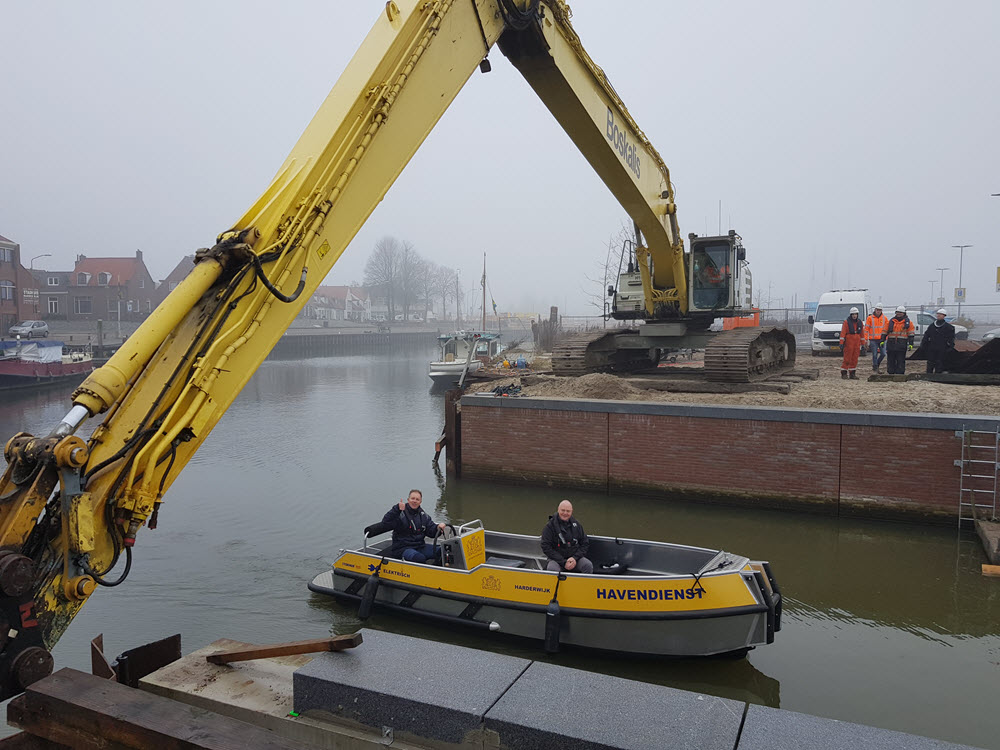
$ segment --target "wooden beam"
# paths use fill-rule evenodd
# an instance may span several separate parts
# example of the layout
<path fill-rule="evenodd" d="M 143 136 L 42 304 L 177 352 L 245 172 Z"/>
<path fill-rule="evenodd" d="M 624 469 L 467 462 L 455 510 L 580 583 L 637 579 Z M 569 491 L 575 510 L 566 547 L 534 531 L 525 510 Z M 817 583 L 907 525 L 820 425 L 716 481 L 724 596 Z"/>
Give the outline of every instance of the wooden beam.
<path fill-rule="evenodd" d="M 97 750 L 155 748 L 159 750 L 246 750 L 250 748 L 270 750 L 306 750 L 309 746 L 280 736 L 274 732 L 238 720 L 74 670 L 65 668 L 31 685 L 22 695 L 8 703 L 8 723 L 36 736 L 80 750 Z"/>
<path fill-rule="evenodd" d="M 359 646 L 363 640 L 360 631 L 356 633 L 325 638 L 225 650 L 206 656 L 208 662 L 219 665 L 226 664 L 233 662 L 299 654 L 341 651 Z"/>
<path fill-rule="evenodd" d="M 0 739 L 0 750 L 72 750 L 67 745 L 56 743 L 24 732 L 20 732 L 14 735 Z"/>
<path fill-rule="evenodd" d="M 1000 577 L 1000 565 L 996 565 L 982 564 L 982 575 L 990 577 Z"/>

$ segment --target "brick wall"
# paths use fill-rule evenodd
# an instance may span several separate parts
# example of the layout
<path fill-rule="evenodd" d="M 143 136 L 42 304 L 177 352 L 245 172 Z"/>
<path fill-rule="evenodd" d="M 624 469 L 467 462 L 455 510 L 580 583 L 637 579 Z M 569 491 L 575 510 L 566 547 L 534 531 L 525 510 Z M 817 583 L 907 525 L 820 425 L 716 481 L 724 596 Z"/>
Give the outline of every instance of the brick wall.
<path fill-rule="evenodd" d="M 956 523 L 960 470 L 953 462 L 961 457 L 961 441 L 954 432 L 963 428 L 996 430 L 1000 420 L 942 415 L 883 414 L 627 402 L 493 399 L 485 396 L 465 396 L 461 408 L 462 476 L 466 477 L 768 507 L 793 507 L 837 514 L 889 517 L 947 523 Z M 980 480 L 980 488 L 993 482 Z"/>

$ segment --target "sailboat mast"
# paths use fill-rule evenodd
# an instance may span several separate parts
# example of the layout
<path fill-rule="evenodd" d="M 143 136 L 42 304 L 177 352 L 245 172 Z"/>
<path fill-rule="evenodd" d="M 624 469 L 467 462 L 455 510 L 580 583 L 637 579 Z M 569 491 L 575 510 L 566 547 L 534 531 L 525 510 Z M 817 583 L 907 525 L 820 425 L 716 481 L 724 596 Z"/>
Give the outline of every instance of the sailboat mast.
<path fill-rule="evenodd" d="M 483 291 L 482 310 L 482 324 L 481 329 L 484 333 L 487 330 L 486 325 L 486 309 L 485 305 L 486 297 L 486 254 L 484 250 L 484 260 L 482 280 L 481 283 Z"/>

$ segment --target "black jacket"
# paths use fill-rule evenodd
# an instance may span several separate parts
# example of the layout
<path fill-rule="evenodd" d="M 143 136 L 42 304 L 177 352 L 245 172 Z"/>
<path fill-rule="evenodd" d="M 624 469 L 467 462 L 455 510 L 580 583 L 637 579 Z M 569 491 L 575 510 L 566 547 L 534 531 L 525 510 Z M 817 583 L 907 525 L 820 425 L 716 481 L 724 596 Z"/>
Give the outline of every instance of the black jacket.
<path fill-rule="evenodd" d="M 368 527 L 372 536 L 391 530 L 393 543 L 389 551 L 389 557 L 400 557 L 405 549 L 422 547 L 425 543 L 425 537 L 433 537 L 437 531 L 437 526 L 430 516 L 419 507 L 415 512 L 407 504 L 402 512 L 398 509 L 398 504 L 394 504 L 384 516 L 382 522 Z"/>
<path fill-rule="evenodd" d="M 589 540 L 582 526 L 572 515 L 568 522 L 562 522 L 557 515 L 552 515 L 541 533 L 541 548 L 548 558 L 562 565 L 571 557 L 578 559 L 586 556 L 589 546 Z"/>
<path fill-rule="evenodd" d="M 927 327 L 923 335 L 923 346 L 926 347 L 928 357 L 939 357 L 955 347 L 955 329 L 953 325 L 945 321 L 938 325 L 939 321 L 936 321 Z"/>

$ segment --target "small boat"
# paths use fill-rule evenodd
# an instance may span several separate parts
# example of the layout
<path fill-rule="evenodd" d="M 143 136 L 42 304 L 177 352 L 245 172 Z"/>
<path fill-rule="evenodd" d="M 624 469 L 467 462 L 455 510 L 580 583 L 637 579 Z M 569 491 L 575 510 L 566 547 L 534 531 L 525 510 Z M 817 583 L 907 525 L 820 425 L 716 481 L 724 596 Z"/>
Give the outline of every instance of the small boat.
<path fill-rule="evenodd" d="M 0 341 L 0 390 L 36 387 L 70 381 L 82 381 L 93 369 L 92 355 L 88 352 L 82 351 L 64 352 L 64 342 L 47 340 L 37 341 L 14 341 Z"/>
<path fill-rule="evenodd" d="M 557 651 L 560 644 L 617 652 L 668 657 L 724 655 L 741 656 L 754 647 L 772 643 L 781 626 L 782 598 L 769 564 L 724 551 L 658 542 L 591 536 L 588 557 L 594 564 L 594 574 L 548 572 L 538 537 L 487 531 L 479 520 L 450 528 L 434 542 L 442 548 L 443 566 L 409 562 L 385 556 L 392 540 L 370 543 L 366 535 L 362 548 L 341 551 L 331 569 L 314 577 L 308 589 L 359 605 L 359 616 L 365 620 L 372 608 L 544 641 L 547 652 Z"/>
<path fill-rule="evenodd" d="M 468 368 L 468 374 L 472 374 L 502 352 L 502 345 L 499 332 L 459 331 L 439 336 L 440 355 L 438 361 L 432 361 L 429 366 L 429 375 L 436 387 L 449 387 L 458 383 L 463 373 Z"/>

